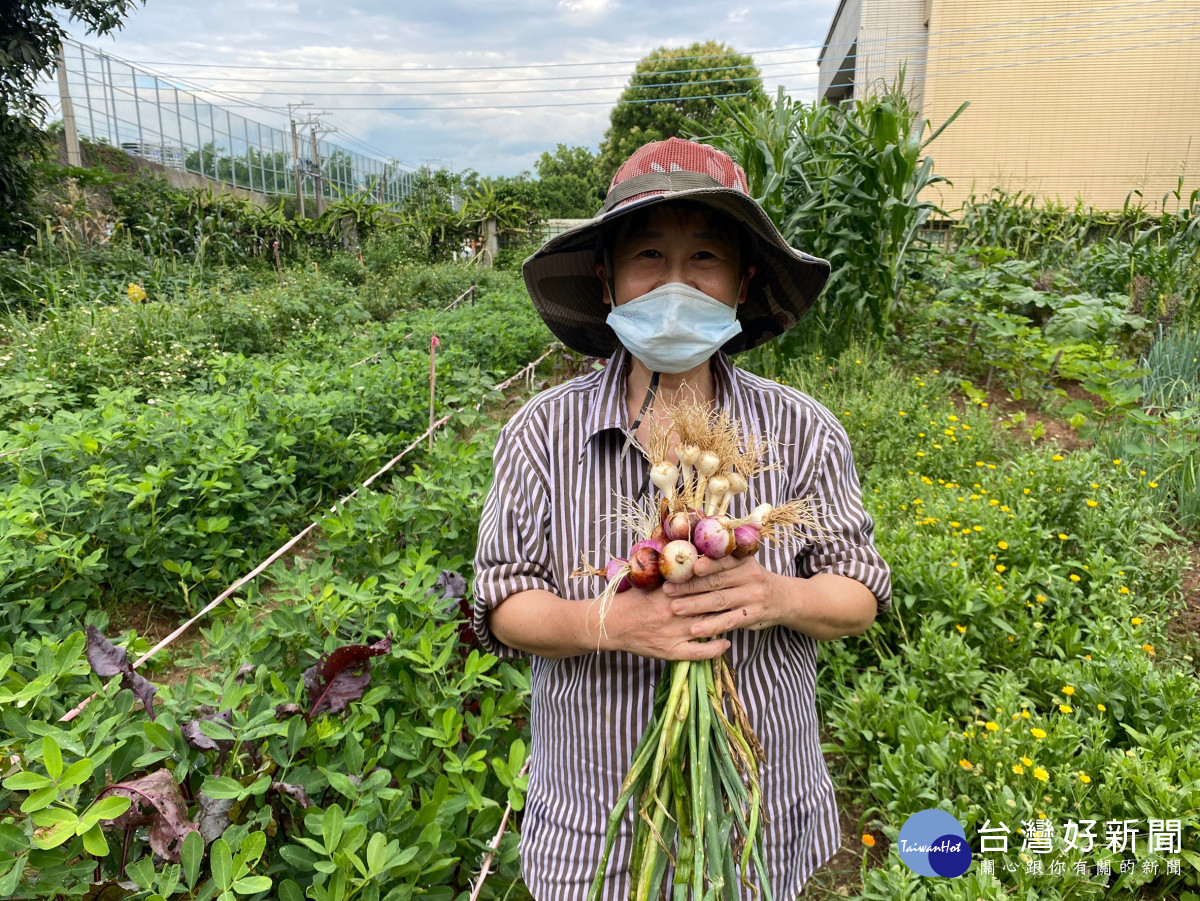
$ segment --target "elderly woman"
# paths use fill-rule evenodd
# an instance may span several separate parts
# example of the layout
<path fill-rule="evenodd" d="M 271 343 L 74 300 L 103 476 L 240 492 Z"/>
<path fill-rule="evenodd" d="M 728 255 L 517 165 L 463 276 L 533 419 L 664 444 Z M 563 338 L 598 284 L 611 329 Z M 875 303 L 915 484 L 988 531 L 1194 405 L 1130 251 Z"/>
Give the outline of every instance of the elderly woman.
<path fill-rule="evenodd" d="M 531 764 L 520 848 L 524 880 L 537 901 L 584 901 L 601 856 L 607 819 L 652 709 L 654 689 L 669 660 L 701 660 L 728 653 L 749 718 L 768 756 L 762 771 L 767 867 L 776 899 L 795 899 L 812 873 L 836 852 L 840 835 L 833 787 L 821 755 L 815 696 L 817 641 L 863 633 L 890 604 L 890 571 L 873 546 L 873 522 L 865 511 L 846 433 L 831 412 L 803 393 L 738 369 L 727 356 L 765 343 L 795 325 L 825 285 L 830 264 L 791 248 L 748 192 L 744 172 L 728 155 L 705 145 L 674 139 L 643 146 L 618 170 L 597 218 L 549 240 L 523 267 L 533 304 L 556 337 L 581 354 L 610 358 L 605 368 L 541 393 L 526 404 L 501 431 L 495 453 L 496 476 L 483 511 L 476 562 L 474 628 L 487 650 L 500 656 L 532 655 Z M 651 489 L 645 447 L 651 422 L 680 392 L 729 410 L 747 429 L 775 439 L 771 468 L 754 476 L 728 512 L 742 517 L 753 504 L 814 496 L 820 505 L 824 534 L 800 548 L 772 545 L 755 556 L 698 561 L 691 581 L 646 592 L 634 589 L 617 594 L 600 632 L 594 599 L 604 588 L 599 578 L 571 578 L 582 555 L 624 555 L 635 539 L 612 515 L 618 497 L 638 498 Z M 605 896 L 614 899 L 628 896 L 632 809 L 610 857 Z"/>

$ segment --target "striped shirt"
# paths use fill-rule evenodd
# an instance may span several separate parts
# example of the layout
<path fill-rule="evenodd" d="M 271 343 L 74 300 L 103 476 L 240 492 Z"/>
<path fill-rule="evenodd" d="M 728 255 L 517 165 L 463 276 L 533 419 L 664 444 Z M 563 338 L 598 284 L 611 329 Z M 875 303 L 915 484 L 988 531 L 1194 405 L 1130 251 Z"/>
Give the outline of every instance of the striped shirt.
<path fill-rule="evenodd" d="M 488 628 L 487 613 L 515 592 L 540 588 L 569 600 L 589 600 L 605 588 L 599 577 L 571 578 L 582 556 L 601 566 L 611 556 L 625 556 L 636 538 L 613 517 L 615 496 L 636 498 L 651 490 L 648 461 L 634 446 L 622 455 L 629 418 L 625 399 L 629 354 L 622 346 L 604 368 L 543 392 L 528 402 L 501 431 L 494 454 L 495 478 L 483 510 L 475 568 L 473 627 L 487 651 L 505 658 L 524 654 L 499 642 Z M 536 901 L 584 901 L 603 850 L 608 815 L 614 807 L 635 747 L 651 716 L 654 689 L 667 663 L 626 652 L 601 652 L 559 659 L 532 657 L 530 715 L 532 742 L 528 789 L 521 824 L 520 857 L 525 881 Z M 746 429 L 777 440 L 769 459 L 782 465 L 752 477 L 748 491 L 735 498 L 729 515 L 744 516 L 756 505 L 815 495 L 827 534 L 819 543 L 794 546 L 766 545 L 757 555 L 772 572 L 803 577 L 825 571 L 858 579 L 874 593 L 880 614 L 890 608 L 890 569 L 873 547 L 873 521 L 865 511 L 845 429 L 828 410 L 805 394 L 734 367 L 720 351 L 712 358 L 717 403 Z M 750 721 L 768 757 L 761 771 L 765 818 L 765 857 L 776 900 L 792 901 L 812 874 L 836 852 L 841 839 L 833 786 L 821 754 L 815 695 L 817 641 L 787 627 L 729 632 L 730 657 Z M 609 861 L 604 898 L 626 898 L 634 812 L 628 810 Z"/>

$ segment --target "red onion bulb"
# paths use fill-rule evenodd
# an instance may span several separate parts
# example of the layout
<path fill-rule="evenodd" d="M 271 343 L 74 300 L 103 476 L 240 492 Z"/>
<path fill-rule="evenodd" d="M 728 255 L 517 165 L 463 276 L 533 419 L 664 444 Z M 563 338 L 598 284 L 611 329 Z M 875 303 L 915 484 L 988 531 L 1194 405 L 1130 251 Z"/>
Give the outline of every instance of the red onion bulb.
<path fill-rule="evenodd" d="M 751 522 L 737 527 L 734 531 L 736 545 L 732 555 L 736 558 L 743 558 L 755 554 L 759 548 L 759 529 Z"/>
<path fill-rule="evenodd" d="M 664 532 L 669 541 L 686 540 L 690 538 L 691 524 L 689 514 L 685 512 L 678 512 L 665 519 L 663 523 Z"/>
<path fill-rule="evenodd" d="M 610 583 L 619 576 L 620 580 L 616 588 L 617 593 L 629 590 L 632 586 L 627 569 L 628 565 L 628 561 L 623 558 L 614 558 L 607 563 L 605 573 L 607 579 Z"/>
<path fill-rule="evenodd" d="M 643 546 L 631 554 L 629 562 L 631 569 L 629 577 L 634 586 L 644 591 L 651 591 L 658 587 L 662 584 L 663 579 L 660 569 L 660 562 L 661 554 L 654 547 Z"/>
<path fill-rule="evenodd" d="M 694 526 L 693 543 L 700 553 L 712 559 L 720 559 L 730 554 L 736 548 L 736 540 L 727 520 L 716 517 L 704 517 Z"/>

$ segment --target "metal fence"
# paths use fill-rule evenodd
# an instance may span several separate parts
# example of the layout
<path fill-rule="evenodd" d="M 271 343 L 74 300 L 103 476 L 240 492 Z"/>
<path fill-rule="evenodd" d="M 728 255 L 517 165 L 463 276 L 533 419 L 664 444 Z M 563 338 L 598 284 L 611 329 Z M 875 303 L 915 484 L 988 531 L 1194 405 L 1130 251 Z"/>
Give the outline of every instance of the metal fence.
<path fill-rule="evenodd" d="M 410 190 L 415 174 L 396 163 L 361 154 L 320 137 L 321 130 L 308 120 L 287 131 L 234 113 L 197 89 L 184 87 L 168 76 L 151 73 L 93 48 L 73 42 L 64 42 L 62 66 L 79 135 L 174 169 L 184 170 L 252 191 L 278 195 L 295 195 L 297 177 L 304 195 L 330 200 L 365 189 L 377 203 L 399 203 Z"/>

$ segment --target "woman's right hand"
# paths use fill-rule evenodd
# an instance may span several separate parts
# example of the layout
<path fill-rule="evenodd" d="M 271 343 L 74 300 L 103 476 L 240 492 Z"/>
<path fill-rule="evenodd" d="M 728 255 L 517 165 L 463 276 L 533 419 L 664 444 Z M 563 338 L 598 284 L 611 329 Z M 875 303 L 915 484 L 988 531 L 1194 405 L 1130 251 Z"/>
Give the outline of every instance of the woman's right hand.
<path fill-rule="evenodd" d="M 599 628 L 599 601 L 593 601 L 587 616 L 587 627 L 591 636 L 600 636 L 599 650 L 624 650 L 641 656 L 667 660 L 705 660 L 720 657 L 731 645 L 727 639 L 719 637 L 706 641 L 695 640 L 691 629 L 699 617 L 674 614 L 671 600 L 660 587 L 648 592 L 633 588 L 615 595 L 605 616 L 603 634 Z"/>

